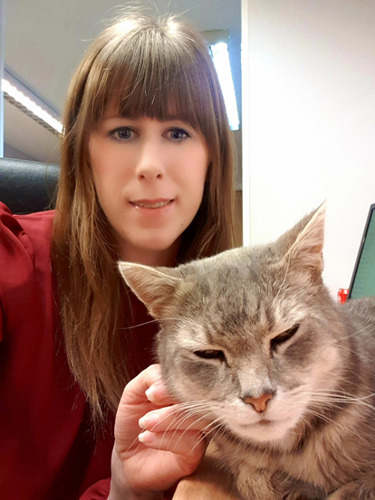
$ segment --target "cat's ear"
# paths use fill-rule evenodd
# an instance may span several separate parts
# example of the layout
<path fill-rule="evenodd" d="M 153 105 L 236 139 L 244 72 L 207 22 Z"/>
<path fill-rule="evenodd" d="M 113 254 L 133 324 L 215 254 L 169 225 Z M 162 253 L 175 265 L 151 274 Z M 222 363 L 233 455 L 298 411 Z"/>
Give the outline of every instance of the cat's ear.
<path fill-rule="evenodd" d="M 181 274 L 178 269 L 170 268 L 156 268 L 134 263 L 119 261 L 118 268 L 126 283 L 134 293 L 146 306 L 153 318 L 160 319 L 165 311 L 171 303 L 173 296 L 175 296 L 182 280 Z"/>
<path fill-rule="evenodd" d="M 307 272 L 313 280 L 321 278 L 321 274 L 324 266 L 323 259 L 324 229 L 325 225 L 326 203 L 323 203 L 320 207 L 300 221 L 291 231 L 290 235 L 294 240 L 283 258 L 283 264 L 293 271 Z"/>

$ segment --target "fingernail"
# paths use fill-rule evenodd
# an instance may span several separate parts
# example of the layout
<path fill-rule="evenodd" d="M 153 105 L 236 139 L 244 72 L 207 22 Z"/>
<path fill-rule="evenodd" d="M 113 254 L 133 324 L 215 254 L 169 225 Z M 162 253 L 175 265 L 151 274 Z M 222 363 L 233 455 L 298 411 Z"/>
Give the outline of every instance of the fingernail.
<path fill-rule="evenodd" d="M 150 386 L 145 392 L 145 394 L 148 400 L 152 402 L 155 398 L 155 388 L 154 386 Z"/>
<path fill-rule="evenodd" d="M 147 418 L 145 417 L 141 417 L 143 418 L 139 419 L 138 424 L 141 429 L 143 429 L 147 427 Z"/>
<path fill-rule="evenodd" d="M 168 395 L 165 385 L 161 382 L 156 382 L 148 388 L 145 392 L 145 394 L 147 398 L 150 402 L 156 403 L 164 398 Z"/>
<path fill-rule="evenodd" d="M 143 432 L 138 435 L 138 440 L 143 443 L 146 444 L 148 444 L 152 442 L 153 438 L 153 433 L 149 432 L 150 431 L 147 431 Z"/>
<path fill-rule="evenodd" d="M 154 413 L 150 415 L 146 415 L 139 419 L 138 424 L 141 429 L 151 428 L 157 424 L 160 420 L 160 416 Z"/>

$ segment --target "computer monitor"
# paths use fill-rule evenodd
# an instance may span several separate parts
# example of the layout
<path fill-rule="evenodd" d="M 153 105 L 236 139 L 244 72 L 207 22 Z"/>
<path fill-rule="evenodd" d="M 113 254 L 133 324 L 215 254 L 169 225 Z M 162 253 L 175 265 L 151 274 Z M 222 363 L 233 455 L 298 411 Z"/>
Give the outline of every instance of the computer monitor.
<path fill-rule="evenodd" d="M 357 298 L 371 296 L 375 296 L 375 204 L 372 204 L 369 211 L 359 250 L 354 269 L 349 288 L 348 299 L 352 298 Z"/>

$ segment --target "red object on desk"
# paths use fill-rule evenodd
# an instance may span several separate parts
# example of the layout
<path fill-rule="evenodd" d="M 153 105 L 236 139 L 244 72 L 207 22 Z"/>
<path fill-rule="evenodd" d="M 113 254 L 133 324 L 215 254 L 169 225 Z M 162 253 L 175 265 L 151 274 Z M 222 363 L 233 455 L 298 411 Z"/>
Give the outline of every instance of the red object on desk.
<path fill-rule="evenodd" d="M 348 296 L 349 290 L 350 289 L 340 288 L 337 295 L 338 303 L 342 304 L 346 302 Z"/>

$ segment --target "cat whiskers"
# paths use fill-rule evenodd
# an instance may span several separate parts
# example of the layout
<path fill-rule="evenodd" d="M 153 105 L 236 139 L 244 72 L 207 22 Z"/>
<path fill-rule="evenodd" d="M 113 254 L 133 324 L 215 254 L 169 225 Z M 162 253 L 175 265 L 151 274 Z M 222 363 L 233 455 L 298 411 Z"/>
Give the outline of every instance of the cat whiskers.
<path fill-rule="evenodd" d="M 182 403 L 175 405 L 174 411 L 176 415 L 175 419 L 171 421 L 164 433 L 165 436 L 169 432 L 171 428 L 175 428 L 172 438 L 179 432 L 179 428 L 186 420 L 194 418 L 193 420 L 187 428 L 182 430 L 181 435 L 175 444 L 177 445 L 187 431 L 188 432 L 195 427 L 197 423 L 207 420 L 207 416 L 202 412 L 208 410 L 208 405 L 204 402 L 190 402 L 188 403 Z M 205 438 L 217 429 L 222 426 L 221 418 L 216 418 L 218 419 L 208 422 L 200 431 L 200 437 L 199 437 L 191 450 L 193 452 Z M 170 418 L 170 414 L 169 416 L 164 418 Z"/>
<path fill-rule="evenodd" d="M 375 406 L 367 402 L 367 400 L 375 396 L 373 393 L 365 396 L 359 396 L 349 395 L 345 392 L 336 390 L 329 391 L 325 390 L 314 390 L 316 391 L 306 390 L 299 393 L 302 397 L 308 395 L 309 405 L 301 418 L 305 425 L 310 426 L 310 423 L 308 417 L 310 415 L 335 426 L 341 429 L 345 435 L 348 432 L 348 427 L 341 424 L 337 419 L 337 415 L 331 416 L 325 412 L 331 408 L 339 410 L 343 409 L 342 403 L 357 404 L 363 405 L 366 410 L 373 411 L 375 410 Z M 354 435 L 361 439 L 362 439 L 360 434 L 353 425 L 349 430 Z"/>
<path fill-rule="evenodd" d="M 289 392 L 289 395 L 296 408 L 301 408 L 301 402 L 305 409 L 300 417 L 300 421 L 304 423 L 307 427 L 311 427 L 313 424 L 309 416 L 317 418 L 329 424 L 333 424 L 339 427 L 345 432 L 345 429 L 334 417 L 327 414 L 327 410 L 334 409 L 338 410 L 342 409 L 342 403 L 349 401 L 348 397 L 344 398 L 345 393 L 337 392 L 339 391 L 317 390 L 313 390 L 309 388 L 305 388 L 300 386 L 294 390 Z M 356 398 L 352 397 L 350 402 L 356 401 Z M 298 434 L 298 432 L 293 432 L 294 434 Z"/>
<path fill-rule="evenodd" d="M 343 337 L 342 336 L 342 340 L 348 339 L 351 338 L 355 338 L 357 335 L 362 333 L 366 331 L 366 328 L 360 328 L 362 329 L 358 329 L 351 333 Z"/>
<path fill-rule="evenodd" d="M 120 330 L 130 330 L 134 328 L 137 328 L 146 326 L 151 324 L 155 324 L 159 322 L 156 320 L 151 320 L 146 322 L 136 324 L 134 325 L 121 327 Z"/>
<path fill-rule="evenodd" d="M 149 319 L 151 320 L 142 323 L 138 323 L 133 325 L 127 326 L 122 327 L 121 330 L 130 330 L 134 328 L 138 328 L 146 326 L 152 324 L 159 324 L 159 321 L 154 319 Z M 164 318 L 163 321 L 181 321 L 181 318 L 173 317 L 167 317 L 169 318 Z M 195 325 L 197 324 L 192 321 L 191 320 L 191 326 L 197 326 Z M 186 323 L 190 324 L 190 322 L 189 322 L 185 320 Z"/>
<path fill-rule="evenodd" d="M 337 348 L 355 354 L 359 356 L 363 359 L 367 359 L 368 361 L 372 361 L 372 358 L 363 355 L 363 352 L 357 352 L 359 351 L 351 348 L 352 343 L 348 343 L 344 346 L 341 342 L 355 337 L 361 334 L 366 330 L 364 329 L 358 329 L 352 333 L 340 338 L 339 341 L 336 341 Z"/>
<path fill-rule="evenodd" d="M 333 424 L 337 427 L 338 427 L 344 432 L 346 431 L 346 427 L 341 424 L 334 418 L 324 414 L 323 413 L 318 411 L 318 409 L 315 410 L 309 407 L 308 411 L 308 415 L 311 415 L 320 419 L 324 421 L 329 424 Z"/>
<path fill-rule="evenodd" d="M 178 415 L 183 416 L 181 420 L 177 421 L 177 425 L 180 425 L 187 418 L 192 418 L 199 417 L 192 425 L 200 420 L 207 420 L 207 414 L 209 415 L 216 410 L 216 414 L 221 413 L 222 409 L 220 405 L 212 401 L 198 400 L 192 401 L 182 402 L 175 406 L 175 410 Z M 213 432 L 215 429 L 209 429 L 223 418 L 220 417 L 208 423 L 207 428 L 202 431 L 207 435 Z M 167 386 L 169 381 L 168 378 L 164 380 Z M 175 425 L 176 421 L 174 421 L 169 425 Z M 224 422 L 223 422 L 218 426 L 222 427 Z M 168 377 L 171 379 L 173 377 Z M 177 400 L 179 398 L 176 396 Z M 190 430 L 191 426 L 190 428 L 186 430 Z"/>
<path fill-rule="evenodd" d="M 335 402 L 336 403 L 358 403 L 366 407 L 372 411 L 375 411 L 375 406 L 366 401 L 375 397 L 375 393 L 371 393 L 367 395 L 363 396 L 355 396 L 342 391 L 333 391 L 317 390 L 310 394 L 312 395 L 311 401 L 319 401 L 330 404 Z"/>
<path fill-rule="evenodd" d="M 164 434 L 166 434 L 171 425 L 175 425 L 176 421 L 180 424 L 186 418 L 186 414 L 185 416 L 181 414 L 179 406 L 181 405 L 177 404 L 173 406 L 175 406 L 174 412 L 181 418 L 179 422 L 177 419 L 171 422 L 168 427 L 164 432 Z M 127 451 L 130 451 L 135 444 L 138 443 L 137 446 L 138 449 L 141 445 L 142 446 L 140 442 L 139 444 L 138 435 L 130 444 L 127 449 Z M 156 426 L 150 428 L 149 431 L 152 432 L 155 430 Z M 170 415 L 168 415 L 162 419 L 161 420 L 162 423 L 164 419 L 170 418 Z"/>
<path fill-rule="evenodd" d="M 375 396 L 375 393 L 371 393 L 363 396 L 357 396 L 346 391 L 341 390 L 337 389 L 330 390 L 324 389 L 315 389 L 313 390 L 307 389 L 301 392 L 301 394 L 308 394 L 309 396 L 313 396 L 320 395 L 318 396 L 341 398 L 348 401 L 353 402 L 364 402 L 369 399 Z M 364 403 L 368 406 L 371 406 L 372 409 L 375 409 L 374 405 L 368 405 L 368 403 Z"/>

